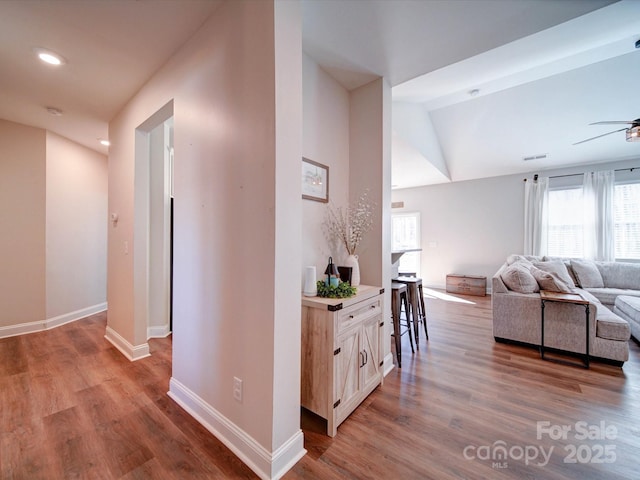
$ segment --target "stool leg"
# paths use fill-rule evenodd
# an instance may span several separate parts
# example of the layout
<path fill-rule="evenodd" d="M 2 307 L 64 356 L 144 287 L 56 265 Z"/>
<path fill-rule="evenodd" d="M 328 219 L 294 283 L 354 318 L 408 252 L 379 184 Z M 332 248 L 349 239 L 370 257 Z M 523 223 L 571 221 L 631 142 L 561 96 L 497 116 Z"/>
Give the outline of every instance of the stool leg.
<path fill-rule="evenodd" d="M 429 338 L 427 328 L 426 311 L 424 301 L 424 297 L 422 285 L 421 283 L 418 287 L 419 291 L 419 300 L 421 308 L 422 317 L 422 321 L 425 333 L 426 339 L 428 340 Z"/>
<path fill-rule="evenodd" d="M 401 309 L 399 294 L 395 292 L 392 297 L 392 320 L 393 324 L 395 345 L 396 351 L 396 355 L 398 363 L 398 367 L 401 368 L 401 342 L 400 319 L 400 307 Z"/>
<path fill-rule="evenodd" d="M 416 348 L 419 350 L 419 322 L 420 324 L 419 315 L 419 311 L 417 295 L 417 289 L 414 284 L 408 287 L 408 293 L 412 319 L 414 328 Z"/>
<path fill-rule="evenodd" d="M 403 295 L 401 295 L 401 307 L 404 303 L 405 315 L 407 322 L 407 327 L 412 353 L 415 353 L 413 338 L 413 334 L 411 324 L 409 313 L 409 306 L 407 297 L 406 293 Z"/>

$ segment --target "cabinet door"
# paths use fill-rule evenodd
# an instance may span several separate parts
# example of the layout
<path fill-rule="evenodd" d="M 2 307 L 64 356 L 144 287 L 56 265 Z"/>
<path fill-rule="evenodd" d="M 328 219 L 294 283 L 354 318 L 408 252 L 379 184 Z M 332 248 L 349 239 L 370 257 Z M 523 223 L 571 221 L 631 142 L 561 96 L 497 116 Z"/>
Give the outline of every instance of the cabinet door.
<path fill-rule="evenodd" d="M 362 383 L 360 388 L 364 391 L 368 391 L 374 388 L 380 381 L 380 368 L 379 341 L 381 316 L 378 315 L 365 321 L 363 324 L 361 343 L 361 349 L 363 353 L 365 362 L 361 369 Z"/>
<path fill-rule="evenodd" d="M 340 348 L 340 352 L 334 357 L 334 380 L 335 384 L 334 393 L 335 393 L 334 404 L 340 402 L 335 409 L 335 414 L 338 418 L 338 423 L 350 413 L 360 400 L 360 376 L 359 372 L 362 361 L 362 354 L 360 350 L 360 328 L 354 328 L 344 332 L 336 338 L 337 345 L 336 349 Z"/>

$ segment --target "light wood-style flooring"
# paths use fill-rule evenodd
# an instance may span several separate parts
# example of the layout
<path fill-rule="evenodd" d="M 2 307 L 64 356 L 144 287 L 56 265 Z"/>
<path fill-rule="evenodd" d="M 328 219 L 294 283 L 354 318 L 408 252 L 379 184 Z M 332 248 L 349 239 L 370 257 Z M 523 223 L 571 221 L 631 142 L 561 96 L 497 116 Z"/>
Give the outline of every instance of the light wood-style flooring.
<path fill-rule="evenodd" d="M 640 479 L 640 347 L 631 341 L 631 359 L 621 368 L 593 362 L 589 370 L 542 361 L 535 350 L 494 342 L 491 331 L 490 297 L 455 297 L 469 303 L 426 298 L 430 342 L 421 337 L 419 353 L 411 354 L 407 335 L 403 336 L 403 367 L 392 371 L 381 386 L 339 427 L 336 438 L 325 437 L 323 421 L 305 411 L 301 417 L 307 454 L 284 478 L 288 479 Z M 152 356 L 131 364 L 104 339 L 106 314 L 99 314 L 53 330 L 0 340 L 0 479 L 256 479 L 256 475 L 166 395 L 171 369 L 171 339 L 150 340 Z M 550 438 L 562 428 L 571 428 L 563 438 Z M 549 430 L 538 432 L 537 422 L 545 422 Z M 582 439 L 582 429 L 594 437 L 609 437 Z M 495 457 L 501 446 L 505 457 Z"/>

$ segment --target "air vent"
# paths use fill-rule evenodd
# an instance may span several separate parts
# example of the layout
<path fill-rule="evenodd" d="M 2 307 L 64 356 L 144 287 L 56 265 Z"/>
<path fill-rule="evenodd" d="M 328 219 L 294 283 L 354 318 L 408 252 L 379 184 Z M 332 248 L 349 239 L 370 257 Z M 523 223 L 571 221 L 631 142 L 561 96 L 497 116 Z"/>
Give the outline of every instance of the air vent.
<path fill-rule="evenodd" d="M 391 207 L 394 208 L 404 208 L 404 203 L 403 201 L 399 201 L 397 202 L 392 202 Z"/>
<path fill-rule="evenodd" d="M 547 158 L 547 154 L 539 154 L 535 155 L 524 157 L 523 158 L 524 161 L 530 161 L 535 160 L 546 159 Z"/>

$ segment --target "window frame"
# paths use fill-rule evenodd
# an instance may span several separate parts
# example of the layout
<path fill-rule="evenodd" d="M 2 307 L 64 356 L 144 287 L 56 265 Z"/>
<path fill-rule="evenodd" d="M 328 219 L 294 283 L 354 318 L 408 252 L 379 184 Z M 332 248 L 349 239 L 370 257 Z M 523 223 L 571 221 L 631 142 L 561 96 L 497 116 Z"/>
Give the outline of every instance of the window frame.
<path fill-rule="evenodd" d="M 614 183 L 614 189 L 619 186 L 628 185 L 637 185 L 640 189 L 640 179 L 627 176 L 621 174 L 619 179 L 617 174 L 616 179 Z M 616 261 L 628 263 L 640 263 L 640 258 L 633 258 L 617 257 L 616 255 L 615 260 Z M 615 200 L 614 203 L 614 239 L 616 238 L 616 220 L 615 222 L 616 215 L 615 208 L 616 210 Z M 617 246 L 618 242 L 614 241 Z M 616 195 L 614 192 L 614 200 Z"/>
<path fill-rule="evenodd" d="M 421 211 L 404 211 L 402 212 L 393 212 L 391 215 L 391 241 L 392 251 L 397 251 L 394 247 L 394 219 L 400 217 L 416 217 L 416 247 L 406 247 L 406 249 L 412 249 L 412 248 L 421 249 Z M 421 270 L 421 252 L 419 251 L 405 253 L 401 256 L 398 262 L 398 267 L 399 271 L 410 271 L 408 270 L 402 270 L 401 265 L 404 258 L 405 260 L 405 264 L 408 258 L 414 258 L 416 275 L 420 278 Z"/>

